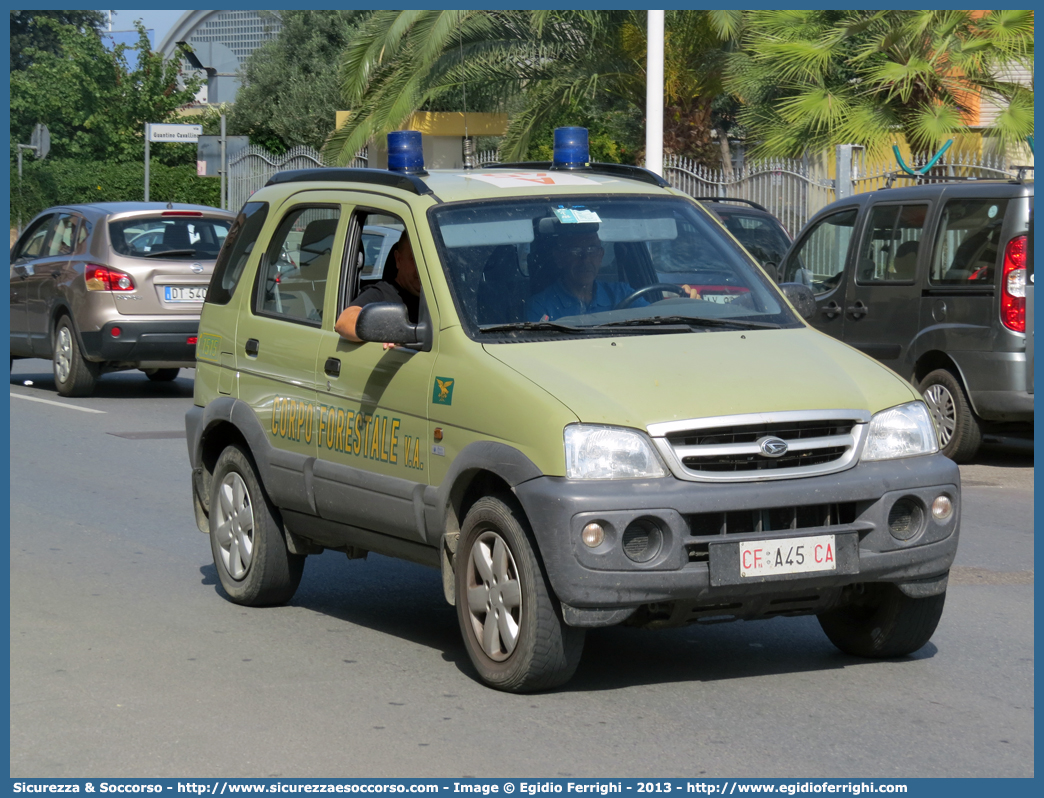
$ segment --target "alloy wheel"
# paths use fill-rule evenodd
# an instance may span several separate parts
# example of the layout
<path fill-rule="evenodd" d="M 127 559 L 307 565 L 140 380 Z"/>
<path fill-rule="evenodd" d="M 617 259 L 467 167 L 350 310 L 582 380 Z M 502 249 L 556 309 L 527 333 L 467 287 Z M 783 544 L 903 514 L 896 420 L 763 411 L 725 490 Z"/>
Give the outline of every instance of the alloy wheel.
<path fill-rule="evenodd" d="M 68 379 L 72 368 L 73 348 L 73 344 L 71 331 L 68 326 L 63 325 L 58 328 L 57 335 L 55 358 L 56 373 L 57 379 L 64 384 Z"/>
<path fill-rule="evenodd" d="M 954 398 L 948 389 L 939 383 L 934 383 L 924 392 L 924 396 L 936 425 L 940 440 L 940 447 L 945 447 L 954 435 L 957 421 L 956 406 Z"/>
<path fill-rule="evenodd" d="M 521 586 L 515 561 L 505 540 L 496 532 L 490 530 L 482 533 L 471 548 L 467 569 L 467 598 L 470 620 L 476 637 L 484 653 L 493 661 L 504 661 L 512 654 L 518 642 L 523 609 Z"/>
<path fill-rule="evenodd" d="M 241 475 L 233 471 L 227 474 L 219 486 L 217 508 L 217 523 L 215 531 L 223 564 L 229 575 L 237 581 L 245 577 L 251 565 L 254 543 L 254 519 L 248 489 Z"/>

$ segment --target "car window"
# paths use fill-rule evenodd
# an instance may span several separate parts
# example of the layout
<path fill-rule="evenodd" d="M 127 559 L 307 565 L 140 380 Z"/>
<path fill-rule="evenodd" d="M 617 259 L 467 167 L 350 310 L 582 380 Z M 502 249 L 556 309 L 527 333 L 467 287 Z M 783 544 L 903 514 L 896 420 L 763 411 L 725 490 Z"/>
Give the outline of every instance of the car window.
<path fill-rule="evenodd" d="M 834 289 L 841 281 L 857 215 L 857 209 L 853 208 L 832 214 L 819 221 L 803 238 L 796 248 L 789 256 L 783 268 L 783 281 L 802 283 L 811 287 L 814 293 L 821 294 Z"/>
<path fill-rule="evenodd" d="M 401 234 L 401 221 L 392 220 L 399 227 L 393 227 L 386 224 L 378 224 L 382 217 L 371 213 L 368 219 L 368 223 L 363 229 L 362 240 L 364 259 L 360 277 L 363 281 L 380 279 L 388 253 Z"/>
<path fill-rule="evenodd" d="M 48 247 L 48 255 L 53 257 L 73 254 L 74 246 L 74 240 L 77 223 L 77 217 L 67 214 L 60 214 Z"/>
<path fill-rule="evenodd" d="M 108 226 L 111 244 L 114 251 L 123 256 L 177 260 L 215 260 L 231 225 L 227 219 L 206 217 L 188 212 L 179 212 L 174 216 L 169 212 L 151 217 L 138 217 L 111 221 Z"/>
<path fill-rule="evenodd" d="M 51 214 L 40 219 L 24 234 L 21 244 L 15 253 L 12 262 L 16 262 L 36 258 L 41 256 L 55 216 Z"/>
<path fill-rule="evenodd" d="M 1008 199 L 961 198 L 949 200 L 942 211 L 933 254 L 930 278 L 933 283 L 944 285 L 966 285 L 970 283 L 992 282 L 1001 246 L 1001 231 L 1008 203 Z"/>
<path fill-rule="evenodd" d="M 300 206 L 291 210 L 282 220 L 267 249 L 258 272 L 258 292 L 255 303 L 256 312 L 316 324 L 321 323 L 333 245 L 340 217 L 339 209 L 335 207 Z"/>
<path fill-rule="evenodd" d="M 207 295 L 206 303 L 226 305 L 231 298 L 264 226 L 269 208 L 268 204 L 263 202 L 248 202 L 243 207 L 226 236 L 218 256 Z"/>
<path fill-rule="evenodd" d="M 879 205 L 872 209 L 856 267 L 856 280 L 862 284 L 881 282 L 912 282 L 915 276 L 917 261 L 928 208 L 927 204 Z"/>
<path fill-rule="evenodd" d="M 506 340 L 523 340 L 526 322 L 554 321 L 565 327 L 609 335 L 631 325 L 636 334 L 652 334 L 656 325 L 642 323 L 655 317 L 680 317 L 786 325 L 796 321 L 773 287 L 700 208 L 686 199 L 621 196 L 603 197 L 513 198 L 505 201 L 449 204 L 429 210 L 444 270 L 465 328 L 471 336 L 487 334 L 483 328 L 523 325 L 518 334 L 506 336 Z M 680 321 L 673 331 L 705 330 Z"/>
<path fill-rule="evenodd" d="M 778 224 L 766 217 L 740 213 L 730 213 L 723 217 L 724 224 L 730 232 L 761 265 L 769 263 L 780 264 L 791 242 Z"/>

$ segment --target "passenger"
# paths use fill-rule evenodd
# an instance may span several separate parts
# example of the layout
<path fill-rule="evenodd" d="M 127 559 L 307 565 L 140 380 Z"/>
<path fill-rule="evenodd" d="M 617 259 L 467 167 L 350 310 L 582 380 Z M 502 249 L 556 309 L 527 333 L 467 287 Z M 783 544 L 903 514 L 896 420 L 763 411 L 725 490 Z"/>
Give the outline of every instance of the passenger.
<path fill-rule="evenodd" d="M 417 266 L 407 232 L 403 233 L 391 249 L 381 279 L 366 289 L 341 313 L 334 326 L 335 331 L 348 341 L 362 342 L 356 333 L 356 323 L 362 307 L 374 303 L 399 303 L 406 307 L 410 323 L 417 323 L 419 314 L 419 299 L 422 287 Z M 384 349 L 392 348 L 393 344 L 384 343 Z"/>
<path fill-rule="evenodd" d="M 527 304 L 527 317 L 529 321 L 554 320 L 563 317 L 597 313 L 612 310 L 637 290 L 627 283 L 596 280 L 604 254 L 604 248 L 597 232 L 597 225 L 589 223 L 561 225 L 551 256 L 559 276 L 549 287 L 530 298 Z M 699 289 L 681 286 L 691 298 L 699 298 Z M 650 303 L 641 295 L 630 306 L 641 307 Z"/>
<path fill-rule="evenodd" d="M 891 279 L 900 280 L 906 280 L 913 279 L 916 271 L 917 254 L 919 245 L 919 241 L 907 241 L 898 246 L 892 268 Z"/>

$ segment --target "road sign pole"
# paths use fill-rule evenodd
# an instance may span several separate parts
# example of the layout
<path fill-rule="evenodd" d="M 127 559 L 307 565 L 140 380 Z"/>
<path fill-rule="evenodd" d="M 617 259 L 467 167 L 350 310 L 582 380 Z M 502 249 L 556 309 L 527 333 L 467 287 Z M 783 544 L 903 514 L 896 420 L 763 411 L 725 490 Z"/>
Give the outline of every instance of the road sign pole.
<path fill-rule="evenodd" d="M 145 124 L 144 183 L 144 201 L 148 203 L 150 196 L 149 186 L 150 182 L 150 148 L 151 126 L 150 122 Z"/>

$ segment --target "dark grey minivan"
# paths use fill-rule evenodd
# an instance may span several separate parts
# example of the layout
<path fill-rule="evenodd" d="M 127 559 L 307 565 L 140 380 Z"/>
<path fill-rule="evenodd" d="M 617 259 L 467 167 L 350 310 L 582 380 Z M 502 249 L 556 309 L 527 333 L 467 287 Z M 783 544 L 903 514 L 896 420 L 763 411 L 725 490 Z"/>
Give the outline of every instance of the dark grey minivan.
<path fill-rule="evenodd" d="M 984 433 L 1032 430 L 1033 410 L 1032 353 L 1032 312 L 1027 313 L 1027 293 L 1032 294 L 1032 259 L 1027 242 L 1033 202 L 1033 183 L 1016 181 L 954 181 L 880 190 L 836 201 L 814 215 L 783 259 L 781 280 L 809 285 L 816 297 L 816 313 L 808 320 L 813 326 L 878 359 L 917 386 L 925 396 L 936 423 L 943 452 L 959 463 L 975 455 Z"/>

